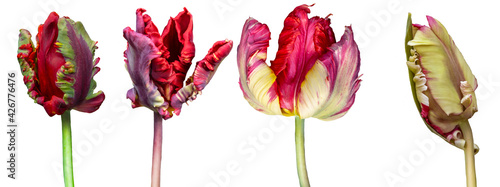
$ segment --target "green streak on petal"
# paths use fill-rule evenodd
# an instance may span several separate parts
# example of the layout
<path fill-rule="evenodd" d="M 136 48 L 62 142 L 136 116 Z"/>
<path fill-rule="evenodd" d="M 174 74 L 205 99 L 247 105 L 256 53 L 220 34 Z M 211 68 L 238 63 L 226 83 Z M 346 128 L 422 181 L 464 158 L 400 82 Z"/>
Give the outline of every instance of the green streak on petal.
<path fill-rule="evenodd" d="M 94 60 L 95 51 L 97 47 L 95 41 L 91 40 L 82 23 L 80 22 L 75 22 L 68 18 L 64 17 L 59 19 L 58 24 L 59 34 L 57 40 L 58 50 L 64 57 L 66 61 L 66 64 L 62 66 L 57 76 L 58 77 L 57 84 L 60 89 L 65 93 L 64 98 L 65 102 L 78 102 L 73 104 L 78 104 L 83 101 L 92 99 L 103 93 L 101 92 L 93 93 L 97 83 L 93 80 L 93 76 L 100 70 L 95 66 L 99 60 L 98 58 Z M 76 99 L 78 101 L 72 101 Z"/>
<path fill-rule="evenodd" d="M 35 58 L 31 59 L 34 61 L 31 65 L 28 61 L 29 59 L 30 52 L 35 53 L 35 48 L 31 39 L 32 36 L 29 31 L 25 30 L 26 29 L 21 29 L 20 31 L 18 45 L 18 62 L 19 62 L 22 74 L 25 79 L 24 81 L 26 86 L 28 89 L 29 95 L 31 98 L 36 100 L 36 97 L 32 90 L 34 86 L 34 79 L 36 75 L 35 68 L 36 70 L 36 63 L 37 59 Z M 22 46 L 25 45 L 25 47 L 29 47 L 29 49 L 24 48 L 20 47 Z"/>

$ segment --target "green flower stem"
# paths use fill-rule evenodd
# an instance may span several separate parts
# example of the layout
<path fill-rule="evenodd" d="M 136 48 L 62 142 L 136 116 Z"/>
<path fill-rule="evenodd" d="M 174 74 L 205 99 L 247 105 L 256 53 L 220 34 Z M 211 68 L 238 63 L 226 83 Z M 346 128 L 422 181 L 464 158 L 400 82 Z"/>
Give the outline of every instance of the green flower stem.
<path fill-rule="evenodd" d="M 155 112 L 154 113 L 154 134 L 153 145 L 152 166 L 151 187 L 160 187 L 160 175 L 161 167 L 162 145 L 162 117 L 159 113 Z"/>
<path fill-rule="evenodd" d="M 305 156 L 304 139 L 304 119 L 300 119 L 297 115 L 295 118 L 295 134 L 296 154 L 297 170 L 301 187 L 310 187 L 307 171 L 306 166 Z"/>
<path fill-rule="evenodd" d="M 70 110 L 66 110 L 61 116 L 62 128 L 63 158 L 63 169 L 65 186 L 68 187 L 74 187 L 73 169 L 72 152 L 72 138 L 71 127 Z"/>
<path fill-rule="evenodd" d="M 465 144 L 464 152 L 465 154 L 466 171 L 467 183 L 467 187 L 476 187 L 477 185 L 476 181 L 475 162 L 475 157 L 474 159 L 475 154 L 474 143 L 472 131 L 470 125 L 468 121 L 464 122 L 466 123 L 461 123 L 460 126 L 461 129 L 466 143 Z"/>

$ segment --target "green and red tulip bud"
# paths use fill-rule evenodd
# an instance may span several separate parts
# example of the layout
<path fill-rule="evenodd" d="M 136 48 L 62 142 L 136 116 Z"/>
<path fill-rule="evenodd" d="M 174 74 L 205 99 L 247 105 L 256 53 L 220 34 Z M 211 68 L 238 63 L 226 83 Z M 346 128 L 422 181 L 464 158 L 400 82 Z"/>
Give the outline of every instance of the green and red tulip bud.
<path fill-rule="evenodd" d="M 73 178 L 72 155 L 72 139 L 70 115 L 71 108 L 83 112 L 91 113 L 99 109 L 106 95 L 101 91 L 94 93 L 97 84 L 92 78 L 101 70 L 96 66 L 99 61 L 99 57 L 94 60 L 94 53 L 97 48 L 96 43 L 89 36 L 81 22 L 75 22 L 67 17 L 60 18 L 57 13 L 51 12 L 44 24 L 38 26 L 38 33 L 36 36 L 37 45 L 35 46 L 32 41 L 30 32 L 24 29 L 20 30 L 17 56 L 24 78 L 24 82 L 28 89 L 28 94 L 34 101 L 43 106 L 48 116 L 61 115 L 62 123 L 63 153 L 63 169 L 65 186 L 70 187 L 74 186 Z"/>
<path fill-rule="evenodd" d="M 105 97 L 104 93 L 100 91 L 94 94 L 96 83 L 92 78 L 100 69 L 95 65 L 99 62 L 99 58 L 94 59 L 94 53 L 97 48 L 96 43 L 89 36 L 80 22 L 75 22 L 67 17 L 60 18 L 57 13 L 52 12 L 48 17 L 44 24 L 40 25 L 36 36 L 37 46 L 35 47 L 32 41 L 30 32 L 24 29 L 20 29 L 18 54 L 17 56 L 28 91 L 29 96 L 34 99 L 37 103 L 43 106 L 49 116 L 60 115 L 66 111 L 72 109 L 89 113 L 96 111 L 102 103 Z"/>

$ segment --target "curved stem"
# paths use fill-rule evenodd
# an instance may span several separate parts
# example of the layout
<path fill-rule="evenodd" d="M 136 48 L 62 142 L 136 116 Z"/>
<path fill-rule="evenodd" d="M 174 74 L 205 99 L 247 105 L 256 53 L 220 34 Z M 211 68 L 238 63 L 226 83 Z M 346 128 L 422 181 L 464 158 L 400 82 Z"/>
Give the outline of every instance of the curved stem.
<path fill-rule="evenodd" d="M 475 157 L 474 143 L 472 131 L 470 125 L 468 121 L 464 122 L 466 123 L 461 123 L 460 126 L 461 129 L 466 143 L 465 144 L 464 152 L 465 156 L 466 170 L 467 183 L 467 187 L 476 187 L 477 183 L 476 182 L 475 161 L 474 155 Z"/>
<path fill-rule="evenodd" d="M 300 119 L 297 115 L 295 118 L 295 134 L 296 154 L 297 170 L 301 187 L 310 187 L 307 171 L 306 166 L 305 154 L 304 141 L 304 119 Z"/>
<path fill-rule="evenodd" d="M 151 186 L 154 187 L 160 187 L 160 180 L 161 176 L 160 175 L 161 167 L 162 145 L 162 120 L 163 120 L 160 114 L 156 112 L 154 112 L 154 133 L 153 146 L 152 163 L 152 167 Z"/>
<path fill-rule="evenodd" d="M 63 169 L 65 186 L 68 187 L 74 187 L 73 169 L 72 152 L 72 138 L 71 127 L 70 110 L 66 110 L 61 116 L 62 128 L 62 132 L 63 154 Z"/>

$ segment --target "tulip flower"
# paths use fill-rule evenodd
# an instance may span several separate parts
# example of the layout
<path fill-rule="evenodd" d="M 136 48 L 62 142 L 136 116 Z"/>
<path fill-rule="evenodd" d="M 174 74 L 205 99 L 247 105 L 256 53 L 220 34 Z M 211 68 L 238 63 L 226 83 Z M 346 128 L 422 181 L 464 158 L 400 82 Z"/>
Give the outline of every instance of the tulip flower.
<path fill-rule="evenodd" d="M 337 43 L 330 24 L 330 19 L 317 17 L 307 18 L 310 10 L 308 5 L 302 5 L 295 8 L 284 21 L 284 27 L 278 40 L 279 46 L 275 59 L 269 67 L 266 63 L 267 53 L 270 37 L 270 31 L 266 24 L 263 24 L 250 17 L 244 25 L 237 55 L 240 78 L 239 82 L 245 98 L 254 109 L 267 114 L 274 115 L 295 116 L 296 130 L 296 146 L 298 173 L 301 186 L 309 186 L 304 153 L 304 119 L 312 117 L 327 121 L 336 119 L 345 115 L 354 102 L 355 94 L 359 87 L 360 80 L 358 75 L 360 64 L 360 54 L 350 26 L 346 27 L 345 32 Z"/>
<path fill-rule="evenodd" d="M 407 63 L 409 71 L 411 85 L 416 105 L 427 127 L 434 133 L 453 145 L 464 150 L 466 159 L 467 175 L 468 187 L 476 186 L 475 178 L 474 159 L 474 154 L 478 152 L 479 148 L 474 144 L 472 133 L 468 120 L 478 110 L 477 106 L 476 97 L 474 92 L 478 85 L 475 77 L 472 73 L 464 58 L 452 39 L 445 27 L 437 20 L 432 17 L 426 16 L 430 26 L 425 26 L 416 24 L 412 24 L 411 15 L 409 13 L 405 45 L 406 44 Z"/>
<path fill-rule="evenodd" d="M 183 83 L 195 54 L 195 49 L 193 41 L 193 28 L 192 15 L 186 8 L 174 18 L 171 18 L 161 34 L 159 33 L 157 28 L 152 21 L 150 16 L 144 13 L 145 9 L 139 8 L 136 12 L 136 32 L 128 27 L 123 30 L 124 36 L 128 43 L 128 47 L 124 54 L 125 58 L 126 66 L 132 80 L 134 87 L 128 91 L 127 96 L 132 102 L 132 108 L 143 106 L 154 111 L 154 133 L 153 156 L 152 179 L 152 186 L 160 186 L 160 180 L 161 154 L 162 140 L 162 119 L 168 119 L 172 117 L 174 112 L 178 116 L 181 111 L 182 104 L 195 99 L 209 82 L 222 61 L 229 53 L 232 47 L 232 41 L 228 40 L 220 41 L 216 42 L 203 59 L 197 62 L 193 75 L 187 79 L 185 85 Z"/>
<path fill-rule="evenodd" d="M 95 111 L 99 108 L 105 97 L 102 91 L 95 93 L 96 83 L 92 78 L 100 69 L 95 65 L 99 62 L 99 58 L 94 59 L 94 51 L 97 49 L 96 42 L 92 41 L 83 26 L 81 22 L 75 22 L 67 17 L 60 18 L 57 13 L 51 12 L 44 24 L 38 26 L 38 33 L 36 36 L 37 46 L 35 47 L 32 41 L 30 32 L 24 29 L 20 30 L 17 56 L 24 78 L 24 82 L 28 89 L 28 94 L 34 101 L 43 106 L 49 116 L 62 115 L 63 147 L 64 171 L 65 186 L 73 186 L 72 155 L 70 114 L 70 110 L 73 109 L 83 112 L 91 113 Z"/>

